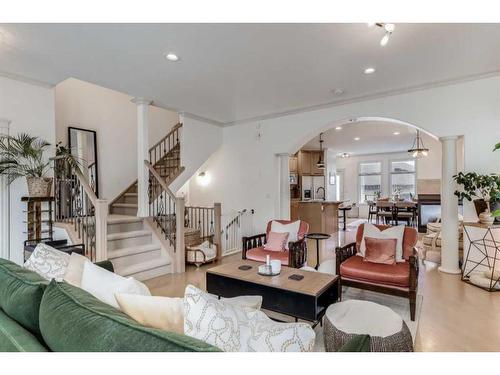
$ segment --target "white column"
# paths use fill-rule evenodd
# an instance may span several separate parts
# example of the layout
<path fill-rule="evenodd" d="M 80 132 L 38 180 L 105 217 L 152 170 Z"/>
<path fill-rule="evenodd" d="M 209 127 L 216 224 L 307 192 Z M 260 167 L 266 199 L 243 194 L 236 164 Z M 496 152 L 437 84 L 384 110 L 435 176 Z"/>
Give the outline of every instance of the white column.
<path fill-rule="evenodd" d="M 131 101 L 137 105 L 137 162 L 138 174 L 137 172 L 138 180 L 138 206 L 137 217 L 145 217 L 149 216 L 149 209 L 148 186 L 149 172 L 144 164 L 144 160 L 149 160 L 149 106 L 152 102 L 143 98 L 135 98 Z"/>
<path fill-rule="evenodd" d="M 0 258 L 10 259 L 10 199 L 9 188 L 7 185 L 7 178 L 4 176 L 0 176 Z M 9 129 L 10 121 L 2 119 L 0 119 L 0 135 L 9 135 Z"/>
<path fill-rule="evenodd" d="M 454 194 L 457 188 L 457 184 L 453 179 L 453 175 L 457 174 L 457 144 L 458 136 L 449 136 L 440 138 L 442 146 L 442 167 L 441 190 L 441 210 L 442 230 L 441 234 L 442 238 L 441 265 L 438 270 L 445 273 L 456 274 L 461 273 L 459 265 L 458 210 L 458 199 Z"/>
<path fill-rule="evenodd" d="M 286 220 L 290 219 L 290 178 L 289 161 L 290 153 L 281 153 L 277 155 L 279 159 L 279 173 L 280 177 L 279 190 L 279 219 L 283 219 Z"/>

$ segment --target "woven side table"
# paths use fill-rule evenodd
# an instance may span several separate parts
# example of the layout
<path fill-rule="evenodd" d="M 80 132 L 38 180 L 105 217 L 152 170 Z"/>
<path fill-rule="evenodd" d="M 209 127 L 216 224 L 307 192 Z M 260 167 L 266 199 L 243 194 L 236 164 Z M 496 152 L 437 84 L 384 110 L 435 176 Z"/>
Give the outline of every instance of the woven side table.
<path fill-rule="evenodd" d="M 362 334 L 368 334 L 371 338 L 371 343 L 370 348 L 372 352 L 413 352 L 413 343 L 411 334 L 406 324 L 401 317 L 389 308 L 369 301 L 350 300 L 334 304 L 328 307 L 325 315 L 324 328 L 324 332 L 325 348 L 327 352 L 336 352 L 345 344 L 357 335 Z"/>

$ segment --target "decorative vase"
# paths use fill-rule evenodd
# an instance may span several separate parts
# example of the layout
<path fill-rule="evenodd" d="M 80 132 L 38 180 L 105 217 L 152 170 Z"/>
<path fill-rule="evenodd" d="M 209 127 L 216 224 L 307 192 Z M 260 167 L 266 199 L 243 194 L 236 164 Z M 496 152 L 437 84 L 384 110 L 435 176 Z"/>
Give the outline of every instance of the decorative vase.
<path fill-rule="evenodd" d="M 496 210 L 500 209 L 500 202 L 496 202 L 494 203 L 490 203 L 491 208 L 491 212 L 495 212 Z M 495 219 L 496 223 L 500 222 L 500 217 L 496 217 Z"/>
<path fill-rule="evenodd" d="M 484 224 L 491 225 L 495 220 L 495 218 L 494 218 L 489 210 L 490 209 L 487 209 L 479 215 L 479 221 Z"/>
<path fill-rule="evenodd" d="M 37 177 L 26 177 L 28 188 L 28 192 L 30 197 L 47 197 L 51 196 L 53 178 Z"/>

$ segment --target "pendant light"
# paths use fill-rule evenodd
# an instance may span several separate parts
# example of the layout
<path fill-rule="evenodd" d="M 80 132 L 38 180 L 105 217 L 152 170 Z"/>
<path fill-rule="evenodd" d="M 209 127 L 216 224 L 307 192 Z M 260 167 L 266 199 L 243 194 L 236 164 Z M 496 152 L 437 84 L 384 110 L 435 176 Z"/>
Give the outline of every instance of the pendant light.
<path fill-rule="evenodd" d="M 325 164 L 323 160 L 323 145 L 322 134 L 324 133 L 320 133 L 319 137 L 320 149 L 320 154 L 319 159 L 316 165 L 317 168 L 320 169 L 325 169 Z"/>
<path fill-rule="evenodd" d="M 423 142 L 420 136 L 420 134 L 419 130 L 417 130 L 415 139 L 412 146 L 408 151 L 409 154 L 414 158 L 420 158 L 425 157 L 428 155 L 429 149 L 425 147 Z"/>

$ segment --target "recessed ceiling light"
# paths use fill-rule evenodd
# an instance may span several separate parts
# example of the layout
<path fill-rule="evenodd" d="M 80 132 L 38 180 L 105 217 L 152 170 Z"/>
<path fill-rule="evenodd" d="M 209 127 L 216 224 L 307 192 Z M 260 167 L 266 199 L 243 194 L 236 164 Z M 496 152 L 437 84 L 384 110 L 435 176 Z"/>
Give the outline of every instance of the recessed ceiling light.
<path fill-rule="evenodd" d="M 355 141 L 359 141 L 360 139 L 360 137 L 355 137 L 354 139 Z"/>
<path fill-rule="evenodd" d="M 398 135 L 401 133 L 397 131 L 392 133 L 394 134 L 392 135 Z"/>
<path fill-rule="evenodd" d="M 344 90 L 339 88 L 335 89 L 331 91 L 336 95 L 340 95 L 344 94 Z"/>
<path fill-rule="evenodd" d="M 164 54 L 165 58 L 170 61 L 175 62 L 179 60 L 179 57 L 175 54 L 171 52 L 169 52 Z"/>
<path fill-rule="evenodd" d="M 337 126 L 336 128 L 335 126 L 335 130 L 342 130 L 342 127 L 341 126 Z"/>
<path fill-rule="evenodd" d="M 364 71 L 364 74 L 371 74 L 375 72 L 375 68 L 369 67 L 370 68 L 366 68 Z"/>

